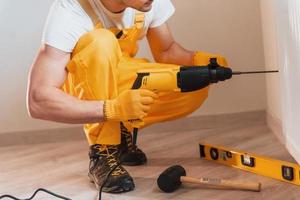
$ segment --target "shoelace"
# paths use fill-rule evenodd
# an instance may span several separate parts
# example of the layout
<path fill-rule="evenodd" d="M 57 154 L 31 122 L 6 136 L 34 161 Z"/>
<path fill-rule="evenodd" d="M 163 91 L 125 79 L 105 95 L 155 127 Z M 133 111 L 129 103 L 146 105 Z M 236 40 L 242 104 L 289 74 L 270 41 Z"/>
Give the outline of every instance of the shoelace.
<path fill-rule="evenodd" d="M 101 157 L 102 156 L 106 156 L 108 161 L 107 162 L 109 166 L 110 169 L 112 169 L 119 164 L 116 158 L 118 153 L 118 148 L 114 147 L 109 147 L 105 146 L 103 150 L 99 149 Z M 118 166 L 112 173 L 111 175 L 114 176 L 118 176 L 126 174 L 126 172 L 122 167 Z"/>

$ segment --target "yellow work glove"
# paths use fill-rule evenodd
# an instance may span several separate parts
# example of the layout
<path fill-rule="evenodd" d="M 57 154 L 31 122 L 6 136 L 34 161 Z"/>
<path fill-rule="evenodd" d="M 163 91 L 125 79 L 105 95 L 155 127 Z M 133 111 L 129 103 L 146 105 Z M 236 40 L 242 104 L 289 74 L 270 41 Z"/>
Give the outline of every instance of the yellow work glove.
<path fill-rule="evenodd" d="M 148 112 L 150 109 L 150 105 L 154 103 L 154 100 L 158 98 L 158 95 L 150 90 L 141 89 L 139 90 L 127 90 L 122 92 L 116 99 L 110 100 L 106 100 L 104 103 L 104 116 L 105 120 L 121 121 L 126 122 L 124 121 L 135 120 L 140 120 L 146 117 Z"/>
<path fill-rule="evenodd" d="M 194 55 L 194 65 L 197 66 L 208 66 L 206 65 L 210 64 L 210 59 L 213 58 L 217 58 L 217 61 L 219 65 L 224 67 L 228 66 L 228 64 L 225 58 L 222 56 L 214 54 L 209 54 L 209 53 L 197 51 Z"/>

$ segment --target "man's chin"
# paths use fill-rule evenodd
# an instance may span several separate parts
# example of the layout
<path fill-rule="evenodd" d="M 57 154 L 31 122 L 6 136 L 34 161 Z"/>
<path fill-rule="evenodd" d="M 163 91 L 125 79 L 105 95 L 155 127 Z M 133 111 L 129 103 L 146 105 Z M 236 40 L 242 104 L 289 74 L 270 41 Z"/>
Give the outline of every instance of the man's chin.
<path fill-rule="evenodd" d="M 148 5 L 150 6 L 145 6 L 139 9 L 138 10 L 142 12 L 147 12 L 151 11 L 152 7 L 152 5 Z"/>

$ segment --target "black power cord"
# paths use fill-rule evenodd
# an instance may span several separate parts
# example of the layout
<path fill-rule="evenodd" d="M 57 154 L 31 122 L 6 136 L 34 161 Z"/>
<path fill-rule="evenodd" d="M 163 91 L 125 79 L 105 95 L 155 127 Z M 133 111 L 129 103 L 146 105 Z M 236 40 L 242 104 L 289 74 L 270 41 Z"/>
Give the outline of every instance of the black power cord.
<path fill-rule="evenodd" d="M 72 199 L 56 194 L 48 190 L 41 188 L 39 188 L 39 189 L 35 191 L 33 195 L 29 198 L 25 199 L 20 199 L 10 195 L 6 195 L 0 196 L 0 200 L 6 198 L 12 199 L 15 200 L 31 200 L 40 192 L 42 192 L 47 193 L 60 199 L 67 200 L 72 200 Z M 107 182 L 109 178 L 115 169 L 119 167 L 122 163 L 123 162 L 120 162 L 112 169 L 111 170 L 107 175 L 101 187 L 100 186 L 99 194 L 99 198 L 97 199 L 101 200 L 102 196 L 102 191 L 104 186 Z"/>
<path fill-rule="evenodd" d="M 25 199 L 20 199 L 10 195 L 6 195 L 0 196 L 0 199 L 9 198 L 15 200 L 31 200 L 38 194 L 36 193 L 42 192 L 47 193 L 60 199 L 67 200 L 72 200 L 72 199 L 59 195 L 45 189 L 41 188 L 37 190 L 36 190 L 33 195 L 29 198 Z"/>

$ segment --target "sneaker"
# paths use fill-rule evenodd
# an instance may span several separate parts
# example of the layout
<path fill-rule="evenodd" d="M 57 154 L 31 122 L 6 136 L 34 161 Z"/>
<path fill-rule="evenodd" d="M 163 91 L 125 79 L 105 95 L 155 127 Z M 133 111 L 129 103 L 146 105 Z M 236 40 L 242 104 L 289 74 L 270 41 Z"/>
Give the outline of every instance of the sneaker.
<path fill-rule="evenodd" d="M 98 144 L 90 147 L 89 155 L 90 161 L 89 171 L 88 175 L 91 181 L 95 184 L 97 189 L 99 190 L 103 184 L 102 192 L 113 193 L 121 193 L 130 191 L 134 189 L 135 187 L 132 177 L 129 174 L 121 165 L 116 168 L 111 174 L 104 185 L 104 183 L 107 176 L 112 169 L 119 164 L 118 160 L 119 150 L 118 146 L 110 145 L 112 146 L 104 145 L 98 145 Z"/>
<path fill-rule="evenodd" d="M 121 123 L 121 140 L 120 151 L 119 160 L 123 162 L 122 163 L 123 165 L 132 166 L 136 166 L 145 164 L 147 161 L 146 154 L 135 145 L 133 145 L 133 140 L 132 135 L 127 129 L 124 125 L 125 124 Z"/>

